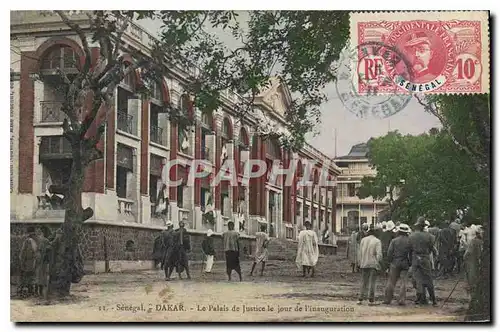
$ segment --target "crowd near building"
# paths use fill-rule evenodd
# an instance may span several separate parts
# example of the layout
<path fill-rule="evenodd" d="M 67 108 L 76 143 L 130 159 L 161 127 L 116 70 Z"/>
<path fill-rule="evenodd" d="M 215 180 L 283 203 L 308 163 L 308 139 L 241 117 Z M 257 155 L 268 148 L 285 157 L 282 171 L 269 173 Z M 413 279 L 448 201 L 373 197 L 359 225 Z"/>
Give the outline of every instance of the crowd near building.
<path fill-rule="evenodd" d="M 338 233 L 346 228 L 344 216 L 358 210 L 364 219 L 367 204 L 339 205 L 338 195 L 344 199 L 350 188 L 345 178 L 340 188 L 322 184 L 321 176 L 331 182 L 346 176 L 351 167 L 339 168 L 331 158 L 307 144 L 298 152 L 292 152 L 283 147 L 278 139 L 262 135 L 256 128 L 264 117 L 276 130 L 286 130 L 285 113 L 290 104 L 290 91 L 277 80 L 255 99 L 255 112 L 241 120 L 235 115 L 234 106 L 242 97 L 229 91 L 222 94 L 223 106 L 209 114 L 193 106 L 191 97 L 183 93 L 188 69 L 169 68 L 168 75 L 154 84 L 148 98 L 139 92 L 140 74 L 132 72 L 116 88 L 114 109 L 109 109 L 103 142 L 104 158 L 91 163 L 86 171 L 82 198 L 84 207 L 92 207 L 95 215 L 86 222 L 84 241 L 87 259 L 102 263 L 104 255 L 108 260 L 145 259 L 150 252 L 154 235 L 170 220 L 176 228 L 180 220 L 186 220 L 186 228 L 194 236 L 203 234 L 210 229 L 219 235 L 227 229 L 227 223 L 232 220 L 249 245 L 262 224 L 266 224 L 269 235 L 274 238 L 295 240 L 305 221 L 310 221 L 318 235 L 326 230 Z M 56 88 L 60 79 L 56 69 L 60 68 L 69 74 L 76 71 L 83 52 L 79 39 L 55 14 L 43 16 L 34 11 L 11 12 L 11 137 L 11 234 L 20 236 L 27 224 L 43 224 L 56 228 L 64 220 L 62 197 L 49 191 L 50 185 L 65 183 L 68 179 L 72 162 L 70 146 L 62 135 L 62 123 L 65 116 L 60 109 L 64 97 Z M 233 160 L 236 167 L 237 184 L 224 180 L 215 187 L 209 185 L 211 176 L 195 181 L 193 187 L 186 184 L 193 160 L 199 160 L 216 173 L 225 161 Z M 123 35 L 122 53 L 129 65 L 134 62 L 134 50 L 147 55 L 154 37 L 132 22 Z M 269 167 L 263 176 L 249 179 L 248 186 L 244 185 L 244 164 L 250 159 L 264 161 Z M 271 166 L 277 160 L 284 169 L 292 163 L 296 165 L 291 186 L 285 185 L 285 176 L 269 177 Z M 179 186 L 169 186 L 162 174 L 163 166 L 174 159 L 180 163 L 171 169 L 169 177 L 182 180 Z M 165 110 L 165 105 L 193 121 L 188 127 L 180 126 Z M 98 44 L 93 44 L 90 49 L 95 61 L 99 55 Z M 72 15 L 72 19 L 84 26 L 86 16 Z M 307 176 L 312 184 L 304 187 L 296 184 Z M 208 209 L 213 212 L 213 218 L 205 218 Z"/>

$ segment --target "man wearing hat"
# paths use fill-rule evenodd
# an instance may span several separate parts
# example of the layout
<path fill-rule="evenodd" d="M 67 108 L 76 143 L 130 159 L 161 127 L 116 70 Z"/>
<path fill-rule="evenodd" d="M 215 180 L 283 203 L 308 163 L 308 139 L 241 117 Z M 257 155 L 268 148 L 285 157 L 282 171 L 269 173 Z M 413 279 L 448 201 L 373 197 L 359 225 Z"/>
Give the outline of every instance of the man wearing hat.
<path fill-rule="evenodd" d="M 433 56 L 433 51 L 431 48 L 431 42 L 425 32 L 417 32 L 412 34 L 407 42 L 406 41 L 405 48 L 410 58 L 412 63 L 413 71 L 412 75 L 415 79 L 415 83 L 423 83 L 431 81 L 437 76 L 429 71 L 429 65 Z"/>
<path fill-rule="evenodd" d="M 400 224 L 397 228 L 397 237 L 390 242 L 387 254 L 387 261 L 390 265 L 389 272 L 389 279 L 388 277 L 385 293 L 385 299 L 384 304 L 390 304 L 392 300 L 395 286 L 398 280 L 401 279 L 398 305 L 405 305 L 406 297 L 406 285 L 411 256 L 411 247 L 409 239 L 410 227 L 405 224 Z"/>
<path fill-rule="evenodd" d="M 173 224 L 171 221 L 167 221 L 166 225 L 167 229 L 163 231 L 161 235 L 162 241 L 163 258 L 162 267 L 164 269 L 165 275 L 166 280 L 169 280 L 171 274 L 175 266 L 175 258 L 173 254 L 173 237 L 174 235 Z"/>
<path fill-rule="evenodd" d="M 382 249 L 383 259 L 381 265 L 381 270 L 385 273 L 389 267 L 389 264 L 387 260 L 387 255 L 389 246 L 392 240 L 395 236 L 396 235 L 393 231 L 395 227 L 395 226 L 394 222 L 390 220 L 386 224 L 386 230 L 385 232 L 381 232 L 380 235 L 379 239 L 381 240 L 382 245 Z"/>
<path fill-rule="evenodd" d="M 370 306 L 374 304 L 377 272 L 380 268 L 380 264 L 382 259 L 382 245 L 380 240 L 374 235 L 375 231 L 372 224 L 368 231 L 367 236 L 362 239 L 360 243 L 360 247 L 358 252 L 359 258 L 358 258 L 360 267 L 362 274 L 362 283 L 358 301 L 357 304 L 361 304 L 368 296 Z"/>
<path fill-rule="evenodd" d="M 205 267 L 204 273 L 211 273 L 211 270 L 213 265 L 215 252 L 214 245 L 214 241 L 212 236 L 213 232 L 210 228 L 207 232 L 206 236 L 202 242 L 202 250 L 206 258 Z"/>
<path fill-rule="evenodd" d="M 431 252 L 435 254 L 434 238 L 429 232 L 424 232 L 425 224 L 425 220 L 423 217 L 419 217 L 415 226 L 415 231 L 409 237 L 412 254 L 412 274 L 417 286 L 417 304 L 427 304 L 427 301 L 425 297 L 425 288 L 427 288 L 431 300 L 434 306 L 437 306 L 434 290 L 432 275 L 430 256 Z"/>

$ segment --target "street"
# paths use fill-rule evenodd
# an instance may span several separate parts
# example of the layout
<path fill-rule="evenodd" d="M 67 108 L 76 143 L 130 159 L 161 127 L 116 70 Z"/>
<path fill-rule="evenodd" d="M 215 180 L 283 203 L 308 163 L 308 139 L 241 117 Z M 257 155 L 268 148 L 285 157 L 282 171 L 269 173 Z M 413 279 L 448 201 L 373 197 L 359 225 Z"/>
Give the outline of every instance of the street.
<path fill-rule="evenodd" d="M 271 261 L 266 268 L 265 276 L 247 276 L 251 267 L 251 262 L 242 262 L 244 281 L 240 283 L 234 271 L 232 282 L 226 282 L 224 262 L 217 262 L 211 275 L 200 276 L 201 266 L 194 263 L 191 268 L 192 280 L 174 280 L 167 282 L 160 270 L 129 273 L 114 273 L 85 276 L 80 284 L 73 285 L 71 298 L 63 302 L 47 304 L 39 300 L 11 300 L 11 320 L 16 321 L 40 322 L 47 321 L 128 321 L 172 322 L 177 321 L 228 322 L 233 321 L 301 322 L 326 321 L 338 322 L 405 321 L 417 322 L 444 321 L 461 321 L 467 304 L 467 296 L 465 290 L 465 282 L 461 281 L 448 302 L 441 308 L 443 301 L 447 298 L 457 279 L 439 280 L 435 282 L 439 308 L 429 306 L 417 307 L 413 304 L 414 290 L 409 286 L 406 307 L 397 306 L 395 300 L 391 306 L 380 304 L 376 306 L 356 305 L 360 276 L 349 272 L 347 259 L 339 256 L 320 257 L 317 267 L 317 277 L 303 279 L 292 262 Z M 380 278 L 377 283 L 376 301 L 381 302 L 386 278 Z"/>

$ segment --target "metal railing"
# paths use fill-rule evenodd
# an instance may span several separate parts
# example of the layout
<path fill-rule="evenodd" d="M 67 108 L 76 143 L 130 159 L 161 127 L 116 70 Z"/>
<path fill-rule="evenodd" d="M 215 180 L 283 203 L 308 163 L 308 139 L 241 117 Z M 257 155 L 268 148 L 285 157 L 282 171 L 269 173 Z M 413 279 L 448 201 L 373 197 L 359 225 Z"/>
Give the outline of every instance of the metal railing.
<path fill-rule="evenodd" d="M 118 111 L 117 114 L 117 127 L 118 129 L 131 134 L 135 134 L 133 122 L 133 116 L 128 114 L 126 111 Z"/>
<path fill-rule="evenodd" d="M 40 123 L 54 123 L 63 122 L 66 117 L 67 117 L 65 113 L 61 110 L 62 102 L 58 101 L 41 101 L 40 104 L 41 108 L 41 112 Z"/>
<path fill-rule="evenodd" d="M 150 128 L 150 135 L 151 141 L 158 144 L 163 145 L 163 128 L 161 128 L 157 126 L 151 125 Z"/>

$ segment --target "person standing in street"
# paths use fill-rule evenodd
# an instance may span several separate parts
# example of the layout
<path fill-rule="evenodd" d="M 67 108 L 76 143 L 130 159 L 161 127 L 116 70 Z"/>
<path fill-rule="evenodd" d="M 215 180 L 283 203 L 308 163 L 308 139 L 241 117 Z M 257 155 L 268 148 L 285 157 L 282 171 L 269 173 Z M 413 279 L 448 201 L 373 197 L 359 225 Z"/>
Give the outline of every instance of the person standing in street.
<path fill-rule="evenodd" d="M 296 263 L 298 268 L 302 267 L 303 277 L 306 277 L 307 273 L 310 273 L 310 277 L 314 277 L 315 271 L 315 266 L 317 263 L 319 256 L 319 251 L 318 238 L 316 232 L 312 231 L 312 226 L 310 222 L 306 221 L 304 225 L 306 229 L 301 231 L 299 234 L 297 255 L 296 259 Z"/>
<path fill-rule="evenodd" d="M 366 236 L 361 240 L 358 254 L 360 267 L 362 275 L 362 283 L 358 301 L 357 304 L 361 305 L 368 295 L 369 305 L 375 305 L 375 291 L 377 274 L 381 267 L 382 255 L 382 245 L 380 240 L 375 235 L 375 231 L 373 225 L 369 229 Z"/>
<path fill-rule="evenodd" d="M 205 254 L 206 259 L 204 272 L 207 273 L 211 273 L 211 271 L 214 261 L 215 251 L 214 246 L 213 231 L 209 229 L 202 243 L 202 249 L 204 256 Z"/>
<path fill-rule="evenodd" d="M 167 229 L 162 231 L 161 235 L 162 264 L 162 268 L 165 274 L 165 279 L 168 281 L 176 265 L 176 259 L 174 255 L 174 247 L 173 249 L 174 241 L 173 237 L 174 235 L 173 224 L 170 220 L 166 223 Z"/>
<path fill-rule="evenodd" d="M 427 288 L 428 293 L 433 306 L 437 306 L 437 302 L 435 296 L 431 266 L 431 253 L 435 253 L 434 238 L 429 232 L 424 232 L 425 224 L 425 220 L 423 217 L 419 217 L 415 226 L 415 232 L 412 233 L 409 238 L 412 252 L 412 274 L 416 283 L 417 291 L 417 304 L 427 304 L 427 301 L 425 297 L 425 289 Z"/>
<path fill-rule="evenodd" d="M 482 235 L 480 229 L 477 229 L 475 236 L 468 244 L 463 257 L 466 276 L 468 284 L 468 290 L 470 297 L 476 290 L 476 288 L 479 283 L 480 273 L 481 254 L 482 248 Z"/>
<path fill-rule="evenodd" d="M 189 236 L 185 228 L 185 220 L 182 220 L 179 224 L 179 228 L 174 231 L 173 242 L 173 253 L 176 258 L 176 266 L 179 279 L 182 279 L 181 275 L 185 270 L 187 277 L 187 279 L 191 279 L 189 269 L 189 261 L 187 253 L 191 250 L 190 241 Z"/>
<path fill-rule="evenodd" d="M 380 235 L 379 239 L 381 240 L 382 245 L 382 249 L 383 259 L 381 265 L 381 269 L 382 273 L 386 274 L 389 268 L 389 263 L 387 259 L 387 255 L 389 246 L 391 242 L 395 237 L 396 233 L 393 232 L 395 226 L 394 222 L 391 220 L 386 223 L 386 230 L 383 232 L 379 233 Z"/>
<path fill-rule="evenodd" d="M 36 229 L 36 240 L 38 248 L 38 254 L 36 255 L 35 274 L 35 294 L 42 297 L 47 290 L 48 285 L 49 273 L 50 247 L 50 242 L 48 239 L 50 235 L 50 232 L 47 227 L 41 227 Z"/>
<path fill-rule="evenodd" d="M 405 224 L 400 224 L 397 228 L 397 232 L 398 236 L 390 242 L 387 254 L 387 261 L 389 264 L 389 276 L 386 287 L 384 304 L 390 304 L 392 300 L 395 286 L 398 280 L 401 279 L 398 305 L 405 305 L 406 297 L 406 289 L 407 277 L 410 264 L 411 254 L 411 246 L 409 240 L 410 227 Z"/>
<path fill-rule="evenodd" d="M 240 257 L 240 252 L 239 233 L 234 230 L 234 222 L 230 221 L 228 224 L 228 231 L 223 233 L 223 240 L 226 262 L 226 272 L 228 276 L 228 281 L 231 281 L 231 274 L 234 269 L 237 273 L 241 283 L 242 278 L 239 255 Z"/>
<path fill-rule="evenodd" d="M 358 252 L 359 248 L 359 244 L 360 234 L 359 229 L 357 230 L 353 230 L 353 231 L 348 240 L 347 249 L 347 258 L 349 259 L 352 270 L 352 273 L 359 272 Z"/>
<path fill-rule="evenodd" d="M 262 224 L 260 228 L 260 232 L 255 233 L 256 241 L 256 249 L 254 261 L 251 269 L 250 276 L 252 276 L 255 268 L 260 262 L 262 264 L 260 276 L 263 276 L 264 271 L 266 263 L 268 259 L 268 251 L 267 247 L 269 242 L 269 237 L 266 231 L 266 225 Z"/>
<path fill-rule="evenodd" d="M 36 263 L 37 259 L 38 251 L 38 246 L 36 240 L 35 228 L 32 226 L 27 227 L 27 237 L 24 238 L 21 248 L 19 257 L 20 263 L 20 270 L 21 274 L 20 279 L 20 285 L 18 291 L 19 295 L 23 296 L 30 296 L 34 295 L 35 291 L 34 287 Z M 26 292 L 23 290 L 26 289 Z"/>
<path fill-rule="evenodd" d="M 439 278 L 445 278 L 449 277 L 452 273 L 453 268 L 455 263 L 454 261 L 456 256 L 454 251 L 457 247 L 457 236 L 454 229 L 451 225 L 447 225 L 449 226 L 440 230 L 439 237 L 439 261 L 440 265 Z"/>

